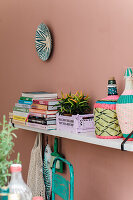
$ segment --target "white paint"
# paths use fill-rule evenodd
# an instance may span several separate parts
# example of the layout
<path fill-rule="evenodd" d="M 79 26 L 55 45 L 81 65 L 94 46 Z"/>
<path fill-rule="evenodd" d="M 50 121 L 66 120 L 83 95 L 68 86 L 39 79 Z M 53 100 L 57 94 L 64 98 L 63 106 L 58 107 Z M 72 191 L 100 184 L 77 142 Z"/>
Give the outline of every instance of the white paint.
<path fill-rule="evenodd" d="M 94 144 L 102 146 L 107 147 L 118 149 L 121 149 L 121 144 L 123 140 L 124 139 L 100 139 L 96 138 L 95 133 L 93 132 L 89 132 L 76 134 L 64 131 L 50 130 L 49 131 L 41 129 L 29 127 L 27 126 L 17 125 L 16 123 L 15 127 L 22 129 L 45 134 L 55 136 L 69 139 L 83 142 L 87 143 Z M 133 152 L 133 142 L 131 141 L 127 141 L 125 145 L 125 150 Z"/>

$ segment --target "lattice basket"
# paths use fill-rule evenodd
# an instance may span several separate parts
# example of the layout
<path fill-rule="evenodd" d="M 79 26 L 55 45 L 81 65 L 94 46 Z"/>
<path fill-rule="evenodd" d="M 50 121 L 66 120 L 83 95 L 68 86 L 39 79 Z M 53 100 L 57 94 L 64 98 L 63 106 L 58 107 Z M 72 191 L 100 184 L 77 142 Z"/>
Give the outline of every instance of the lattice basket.
<path fill-rule="evenodd" d="M 116 112 L 116 101 L 110 102 L 112 101 L 100 100 L 102 101 L 97 101 L 94 106 L 94 115 L 95 127 L 95 131 L 96 137 L 103 139 L 114 139 L 121 138 L 122 136 L 122 135 L 119 124 Z"/>
<path fill-rule="evenodd" d="M 62 130 L 66 131 L 68 130 L 70 132 L 75 133 L 79 133 L 84 132 L 93 131 L 95 130 L 94 121 L 94 115 L 92 114 L 78 115 L 80 114 L 69 116 L 67 116 L 59 115 L 57 112 L 56 117 L 56 122 L 57 130 Z"/>

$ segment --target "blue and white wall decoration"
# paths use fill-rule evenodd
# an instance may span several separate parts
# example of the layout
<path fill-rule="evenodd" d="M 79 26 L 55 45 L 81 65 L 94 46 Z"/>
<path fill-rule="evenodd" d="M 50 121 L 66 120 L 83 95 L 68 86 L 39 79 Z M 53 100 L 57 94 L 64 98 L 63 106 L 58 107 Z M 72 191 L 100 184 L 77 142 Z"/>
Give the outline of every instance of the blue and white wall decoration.
<path fill-rule="evenodd" d="M 46 61 L 49 57 L 51 52 L 52 46 L 51 35 L 49 30 L 47 26 L 43 23 L 41 23 L 38 27 L 36 31 L 36 33 L 35 44 L 38 55 L 43 61 Z"/>

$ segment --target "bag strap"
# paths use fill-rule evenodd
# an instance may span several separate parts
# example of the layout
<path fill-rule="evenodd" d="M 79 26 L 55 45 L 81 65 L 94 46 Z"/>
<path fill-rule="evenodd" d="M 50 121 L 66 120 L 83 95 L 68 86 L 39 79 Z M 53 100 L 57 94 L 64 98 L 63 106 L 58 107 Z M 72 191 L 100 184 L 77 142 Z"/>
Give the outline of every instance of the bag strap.
<path fill-rule="evenodd" d="M 42 134 L 40 133 L 38 133 L 36 137 L 35 142 L 33 147 L 34 149 L 38 147 L 42 148 Z"/>
<path fill-rule="evenodd" d="M 38 133 L 38 145 L 42 150 L 42 133 Z"/>

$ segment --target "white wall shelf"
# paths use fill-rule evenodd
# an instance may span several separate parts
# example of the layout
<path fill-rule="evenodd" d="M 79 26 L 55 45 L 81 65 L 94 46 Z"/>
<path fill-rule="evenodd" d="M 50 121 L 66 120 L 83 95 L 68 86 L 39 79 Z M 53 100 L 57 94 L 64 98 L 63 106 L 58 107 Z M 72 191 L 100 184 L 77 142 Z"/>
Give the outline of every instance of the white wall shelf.
<path fill-rule="evenodd" d="M 83 142 L 93 144 L 102 146 L 112 148 L 121 150 L 121 144 L 123 140 L 124 139 L 100 139 L 96 138 L 95 133 L 93 132 L 82 133 L 76 134 L 64 131 L 50 130 L 47 131 L 47 130 L 35 128 L 32 127 L 19 125 L 15 124 L 15 127 L 18 128 L 35 132 L 37 132 L 49 135 L 65 138 L 69 139 Z M 131 141 L 127 141 L 125 145 L 124 144 L 124 148 L 126 151 L 130 151 L 133 152 L 133 142 Z"/>

